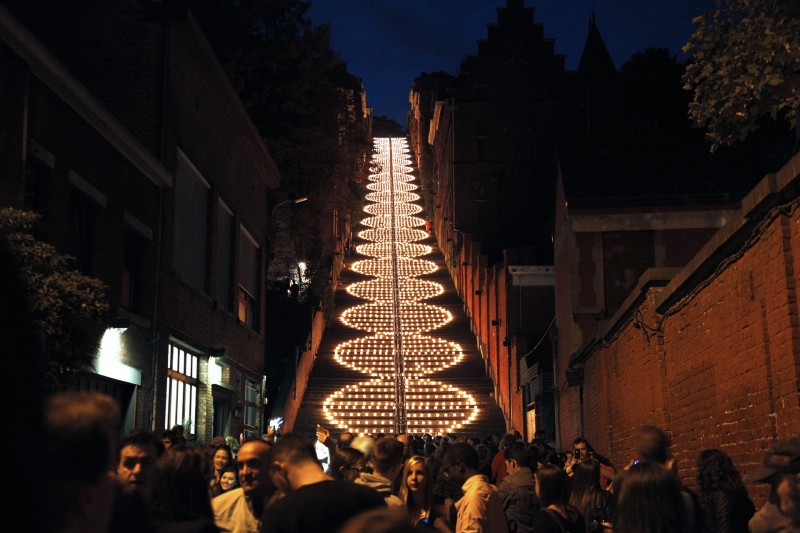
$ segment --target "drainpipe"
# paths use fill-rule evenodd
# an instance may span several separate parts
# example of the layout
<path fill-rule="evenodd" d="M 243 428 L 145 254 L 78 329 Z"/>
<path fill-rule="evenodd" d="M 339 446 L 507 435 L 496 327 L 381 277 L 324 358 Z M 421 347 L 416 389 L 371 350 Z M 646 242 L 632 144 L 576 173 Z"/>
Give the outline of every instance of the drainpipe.
<path fill-rule="evenodd" d="M 156 431 L 156 419 L 155 415 L 158 403 L 159 382 L 157 369 L 158 355 L 160 347 L 159 318 L 160 279 L 162 255 L 165 193 L 164 187 L 158 187 L 158 212 L 154 291 L 154 299 L 151 324 L 152 364 L 153 384 L 150 427 L 152 431 Z M 161 76 L 159 122 L 159 160 L 164 164 L 166 153 L 166 116 L 168 103 L 169 43 L 169 27 L 168 23 L 162 23 L 161 36 Z"/>

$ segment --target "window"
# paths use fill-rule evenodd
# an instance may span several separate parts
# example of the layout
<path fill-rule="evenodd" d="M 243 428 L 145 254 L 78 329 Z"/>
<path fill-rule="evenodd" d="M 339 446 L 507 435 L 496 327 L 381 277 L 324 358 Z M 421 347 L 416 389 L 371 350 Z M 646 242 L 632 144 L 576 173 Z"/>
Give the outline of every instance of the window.
<path fill-rule="evenodd" d="M 81 191 L 73 187 L 70 199 L 71 222 L 72 226 L 70 234 L 70 254 L 75 258 L 78 269 L 86 275 L 93 275 L 93 258 L 95 235 L 97 220 L 100 214 L 101 207 Z"/>
<path fill-rule="evenodd" d="M 44 212 L 47 208 L 50 200 L 50 196 L 52 172 L 55 164 L 55 159 L 53 155 L 42 147 L 34 139 L 29 139 L 28 148 L 28 157 L 26 161 L 25 176 L 25 206 L 40 212 Z"/>
<path fill-rule="evenodd" d="M 168 350 L 167 372 L 166 417 L 165 427 L 170 428 L 176 425 L 182 425 L 187 433 L 192 434 L 196 432 L 197 390 L 199 361 L 198 356 L 170 343 Z"/>
<path fill-rule="evenodd" d="M 144 279 L 143 257 L 147 249 L 147 241 L 143 238 L 131 230 L 125 231 L 124 251 L 120 305 L 126 309 L 138 314 L 142 314 L 143 279 Z"/>
<path fill-rule="evenodd" d="M 246 384 L 244 410 L 244 422 L 246 430 L 245 433 L 249 433 L 253 436 L 257 436 L 258 415 L 258 391 L 257 384 L 247 379 Z"/>
<path fill-rule="evenodd" d="M 228 311 L 232 310 L 231 292 L 232 278 L 232 243 L 234 227 L 233 212 L 220 199 L 217 209 L 216 242 L 216 267 L 214 289 L 214 295 L 220 307 Z"/>
<path fill-rule="evenodd" d="M 210 185 L 183 153 L 179 151 L 175 182 L 175 193 L 173 263 L 178 274 L 195 288 L 206 291 L 206 267 L 208 208 Z"/>
<path fill-rule="evenodd" d="M 479 122 L 476 126 L 476 161 L 483 162 L 487 160 L 487 125 L 483 122 Z"/>
<path fill-rule="evenodd" d="M 258 306 L 260 259 L 260 248 L 253 237 L 244 227 L 240 226 L 240 249 L 238 275 L 239 286 L 238 303 L 238 317 L 240 322 L 254 329 L 258 330 L 258 318 L 257 314 Z"/>

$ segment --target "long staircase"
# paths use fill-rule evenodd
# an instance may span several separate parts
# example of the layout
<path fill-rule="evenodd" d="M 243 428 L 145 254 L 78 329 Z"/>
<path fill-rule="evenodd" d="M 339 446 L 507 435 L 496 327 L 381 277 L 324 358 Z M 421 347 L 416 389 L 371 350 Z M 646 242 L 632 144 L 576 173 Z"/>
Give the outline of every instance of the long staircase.
<path fill-rule="evenodd" d="M 368 247 L 371 256 L 356 254 L 349 258 L 336 291 L 337 316 L 327 326 L 293 431 L 313 436 L 317 424 L 328 427 L 334 435 L 346 429 L 357 432 L 391 433 L 407 425 L 407 432 L 453 433 L 465 436 L 480 436 L 505 430 L 503 416 L 493 397 L 493 384 L 487 376 L 465 313 L 435 240 L 429 236 L 410 246 L 425 245 L 432 247 L 432 252 L 418 258 L 435 263 L 434 273 L 409 275 L 402 272 L 413 260 L 397 256 L 397 248 L 385 243 Z M 419 210 L 412 202 L 395 200 L 393 190 L 409 191 L 406 186 L 395 188 L 395 181 L 409 182 L 406 168 L 395 156 L 395 168 L 387 168 L 373 180 L 372 190 L 388 191 L 370 195 L 375 203 L 368 208 L 374 215 L 390 204 L 392 216 L 380 215 L 364 222 L 376 227 L 391 227 L 391 242 L 401 242 L 398 229 L 418 224 L 418 218 L 406 216 Z M 384 296 L 392 286 L 392 301 L 377 302 L 356 297 L 345 289 L 352 284 L 377 278 L 355 272 L 352 267 L 360 260 L 375 261 L 375 257 L 383 257 L 385 273 Z M 440 295 L 420 300 L 406 300 L 403 295 L 412 292 L 412 285 L 424 285 L 424 280 L 440 284 L 444 291 Z M 430 320 L 438 325 L 421 330 L 422 336 L 407 333 L 414 320 Z M 446 312 L 452 317 L 442 326 L 440 318 L 418 318 L 431 313 L 439 315 Z M 355 349 L 369 344 L 385 349 L 374 357 L 372 351 Z M 342 314 L 349 322 L 363 324 L 364 329 L 356 329 L 343 323 Z M 355 237 L 354 245 L 378 242 Z M 396 150 L 404 141 L 396 139 L 389 143 Z M 384 155 L 383 163 L 390 166 L 391 159 Z M 389 229 L 371 235 L 389 235 Z M 397 197 L 407 198 L 408 192 L 402 192 Z M 363 271 L 366 267 L 361 263 L 355 267 Z M 372 321 L 378 324 L 368 331 Z"/>

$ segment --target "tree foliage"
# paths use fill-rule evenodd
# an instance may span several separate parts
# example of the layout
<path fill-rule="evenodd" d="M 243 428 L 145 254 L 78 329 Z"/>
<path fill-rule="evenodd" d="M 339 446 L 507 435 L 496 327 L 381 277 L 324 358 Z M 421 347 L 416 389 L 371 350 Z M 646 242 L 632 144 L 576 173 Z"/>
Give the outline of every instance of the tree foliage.
<path fill-rule="evenodd" d="M 0 208 L 0 232 L 6 235 L 11 251 L 17 260 L 20 273 L 27 295 L 35 331 L 40 337 L 45 358 L 44 385 L 50 389 L 63 388 L 75 372 L 92 363 L 95 352 L 82 326 L 82 321 L 98 319 L 106 313 L 108 305 L 105 299 L 105 286 L 101 281 L 83 274 L 72 268 L 72 258 L 58 253 L 53 246 L 38 239 L 35 235 L 41 217 L 36 213 L 12 208 Z"/>
<path fill-rule="evenodd" d="M 283 178 L 283 187 L 289 195 L 308 196 L 309 202 L 280 216 L 289 219 L 298 257 L 309 261 L 312 268 L 332 246 L 331 215 L 335 208 L 342 217 L 353 207 L 349 182 L 357 179 L 365 166 L 368 147 L 342 128 L 342 118 L 350 103 L 339 82 L 347 68 L 331 47 L 328 25 L 314 26 L 307 14 L 311 2 L 300 0 L 194 0 L 190 5 L 275 159 Z"/>
<path fill-rule="evenodd" d="M 800 98 L 800 3 L 795 0 L 718 0 L 715 9 L 696 18 L 694 22 L 697 26 L 684 51 L 693 53 L 684 75 L 685 89 L 693 91 L 693 98 L 689 108 L 690 118 L 696 126 L 705 128 L 713 152 L 721 145 L 729 145 L 741 140 L 758 127 L 759 121 L 765 117 L 776 119 L 785 118 L 796 132 Z"/>

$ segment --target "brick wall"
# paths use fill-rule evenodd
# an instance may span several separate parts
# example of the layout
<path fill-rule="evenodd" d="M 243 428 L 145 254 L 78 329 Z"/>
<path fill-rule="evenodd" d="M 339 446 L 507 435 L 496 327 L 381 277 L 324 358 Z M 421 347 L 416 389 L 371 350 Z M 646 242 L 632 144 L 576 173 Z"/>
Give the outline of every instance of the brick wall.
<path fill-rule="evenodd" d="M 294 385 L 295 389 L 295 394 L 291 397 L 287 399 L 283 412 L 284 422 L 283 431 L 288 433 L 292 431 L 296 422 L 298 413 L 306 388 L 309 376 L 313 367 L 326 324 L 325 316 L 322 311 L 316 311 L 312 324 L 312 329 L 306 345 L 307 349 L 301 355 L 297 371 L 297 379 Z"/>
<path fill-rule="evenodd" d="M 602 324 L 594 345 L 578 354 L 583 363 L 583 419 L 585 435 L 601 453 L 608 454 L 618 466 L 624 466 L 634 455 L 632 438 L 642 424 L 656 424 L 673 435 L 673 452 L 678 461 L 680 476 L 690 485 L 694 484 L 696 458 L 703 449 L 718 448 L 729 454 L 743 473 L 760 462 L 762 455 L 774 440 L 800 435 L 800 327 L 796 280 L 800 265 L 800 213 L 797 186 L 800 181 L 800 155 L 796 157 L 775 175 L 768 176 L 743 200 L 740 215 L 724 226 L 685 268 L 661 281 L 651 269 L 641 278 L 639 286 L 614 317 Z M 560 399 L 561 435 L 568 438 L 573 418 L 582 408 L 573 401 L 581 388 L 572 386 Z M 762 485 L 750 490 L 760 504 L 766 495 Z"/>

